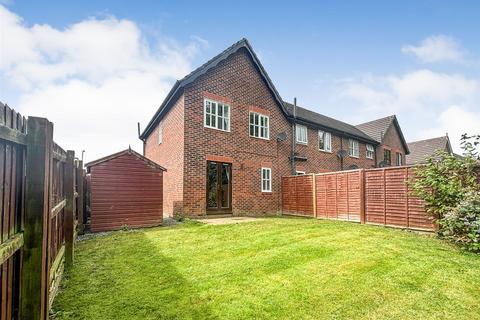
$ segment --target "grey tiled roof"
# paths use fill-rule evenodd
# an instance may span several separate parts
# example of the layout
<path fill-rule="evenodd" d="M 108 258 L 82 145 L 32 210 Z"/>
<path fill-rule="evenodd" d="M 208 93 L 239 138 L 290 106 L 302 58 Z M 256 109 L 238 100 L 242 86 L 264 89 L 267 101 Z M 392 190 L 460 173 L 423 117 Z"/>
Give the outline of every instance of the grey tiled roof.
<path fill-rule="evenodd" d="M 375 140 L 354 126 L 349 124 L 326 116 L 309 110 L 298 106 L 297 105 L 296 114 L 297 119 L 305 121 L 326 129 L 332 129 L 339 133 L 343 133 L 349 136 L 353 137 L 358 138 L 364 141 L 375 143 Z M 292 118 L 293 116 L 293 107 L 292 103 L 284 102 L 287 111 Z"/>
<path fill-rule="evenodd" d="M 378 119 L 357 125 L 356 126 L 356 127 L 364 132 L 371 137 L 376 141 L 380 143 L 382 142 L 383 134 L 385 134 L 395 117 L 396 116 L 392 115 L 390 116 Z"/>
<path fill-rule="evenodd" d="M 442 150 L 447 152 L 452 153 L 452 151 L 448 137 L 448 136 L 439 137 L 407 143 L 410 150 L 410 154 L 406 156 L 406 164 L 412 164 L 421 163 L 425 162 L 426 158 L 434 154 L 438 150 Z"/>

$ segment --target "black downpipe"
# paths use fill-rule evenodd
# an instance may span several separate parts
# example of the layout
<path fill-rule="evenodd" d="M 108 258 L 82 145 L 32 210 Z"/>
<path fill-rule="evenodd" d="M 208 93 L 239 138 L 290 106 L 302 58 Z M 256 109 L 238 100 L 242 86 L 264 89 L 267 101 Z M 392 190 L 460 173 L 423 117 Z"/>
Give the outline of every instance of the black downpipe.
<path fill-rule="evenodd" d="M 296 175 L 295 152 L 296 153 L 296 106 L 297 105 L 296 98 L 294 98 L 293 111 L 292 131 L 292 148 L 291 161 L 292 171 L 292 175 Z"/>

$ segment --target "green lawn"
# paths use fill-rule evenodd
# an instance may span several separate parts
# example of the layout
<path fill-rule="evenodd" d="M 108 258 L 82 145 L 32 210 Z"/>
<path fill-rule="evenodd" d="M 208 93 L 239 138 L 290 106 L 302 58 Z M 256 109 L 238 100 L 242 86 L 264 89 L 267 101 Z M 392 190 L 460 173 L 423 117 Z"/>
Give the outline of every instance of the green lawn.
<path fill-rule="evenodd" d="M 77 246 L 75 265 L 63 283 L 63 290 L 55 299 L 54 308 L 57 319 L 129 319 L 367 319 L 480 319 L 480 256 L 463 253 L 446 243 L 429 236 L 387 228 L 361 225 L 354 223 L 291 218 L 270 218 L 262 221 L 232 225 L 209 226 L 192 222 L 181 225 L 115 233 L 80 242 Z"/>

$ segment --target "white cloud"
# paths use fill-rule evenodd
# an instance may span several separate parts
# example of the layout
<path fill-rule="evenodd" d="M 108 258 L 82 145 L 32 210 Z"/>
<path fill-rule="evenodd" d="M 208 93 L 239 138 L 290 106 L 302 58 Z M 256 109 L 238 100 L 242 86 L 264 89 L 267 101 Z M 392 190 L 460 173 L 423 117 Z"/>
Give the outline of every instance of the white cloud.
<path fill-rule="evenodd" d="M 464 62 L 465 56 L 467 52 L 462 48 L 454 38 L 444 35 L 436 35 L 424 39 L 418 46 L 410 45 L 406 45 L 402 47 L 402 52 L 408 54 L 412 54 L 425 63 L 433 63 L 447 61 L 459 63 L 460 62 Z"/>
<path fill-rule="evenodd" d="M 457 74 L 438 73 L 425 69 L 412 71 L 402 75 L 377 76 L 367 75 L 343 81 L 337 89 L 338 103 L 344 103 L 347 99 L 356 111 L 350 119 L 356 122 L 361 122 L 392 114 L 399 116 L 402 127 L 407 140 L 414 140 L 443 135 L 448 132 L 455 150 L 459 151 L 459 138 L 462 133 L 479 133 L 478 125 L 480 117 L 480 81 Z"/>
<path fill-rule="evenodd" d="M 92 18 L 73 24 L 62 30 L 46 25 L 27 26 L 19 16 L 0 5 L 0 82 L 17 89 L 20 93 L 17 104 L 13 107 L 25 115 L 42 116 L 49 118 L 55 125 L 55 140 L 65 148 L 74 148 L 78 152 L 85 148 L 88 160 L 125 148 L 130 144 L 141 151 L 141 144 L 137 137 L 136 121 L 141 121 L 144 127 L 159 105 L 175 80 L 182 77 L 191 70 L 191 59 L 208 44 L 204 39 L 193 37 L 190 43 L 183 46 L 166 37 L 159 37 L 154 45 L 150 45 L 136 22 L 109 17 L 102 19 Z"/>

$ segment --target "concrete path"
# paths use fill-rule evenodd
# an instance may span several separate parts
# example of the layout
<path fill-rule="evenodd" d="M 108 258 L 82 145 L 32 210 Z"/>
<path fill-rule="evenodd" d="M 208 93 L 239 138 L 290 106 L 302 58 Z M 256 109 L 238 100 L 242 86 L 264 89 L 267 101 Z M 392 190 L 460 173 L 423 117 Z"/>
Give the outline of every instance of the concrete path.
<path fill-rule="evenodd" d="M 262 218 L 246 217 L 226 217 L 224 218 L 212 218 L 198 219 L 197 221 L 207 224 L 214 225 L 232 224 L 250 222 L 255 221 L 259 221 L 263 220 Z"/>

